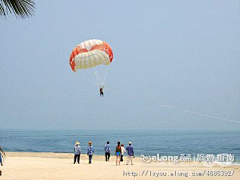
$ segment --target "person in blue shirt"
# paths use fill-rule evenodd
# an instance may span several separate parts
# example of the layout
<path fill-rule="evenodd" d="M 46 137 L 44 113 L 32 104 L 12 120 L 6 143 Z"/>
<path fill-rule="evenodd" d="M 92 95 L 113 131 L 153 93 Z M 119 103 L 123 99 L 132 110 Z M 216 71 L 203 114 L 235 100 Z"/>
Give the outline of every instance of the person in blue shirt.
<path fill-rule="evenodd" d="M 105 155 L 106 161 L 109 161 L 110 157 L 110 148 L 109 141 L 107 141 L 107 143 L 104 147 Z"/>
<path fill-rule="evenodd" d="M 94 153 L 94 146 L 93 148 L 92 143 L 90 140 L 88 144 L 89 144 L 87 151 L 87 154 L 89 158 L 89 164 L 91 164 L 93 155 Z"/>
<path fill-rule="evenodd" d="M 0 146 L 0 165 L 3 166 L 3 158 L 5 157 L 5 153 Z"/>
<path fill-rule="evenodd" d="M 5 157 L 5 153 L 0 146 L 0 163 L 2 167 L 3 165 L 3 158 Z M 2 175 L 2 171 L 0 169 L 0 177 Z"/>
<path fill-rule="evenodd" d="M 80 163 L 80 159 L 81 151 L 80 142 L 76 141 L 75 143 L 74 150 L 74 164 L 75 164 L 77 160 L 78 164 Z"/>
<path fill-rule="evenodd" d="M 131 161 L 131 165 L 133 165 L 134 151 L 133 146 L 132 148 L 132 144 L 133 143 L 129 142 L 129 146 L 126 147 L 126 149 L 128 156 L 127 164 L 125 165 L 128 165 L 129 161 Z"/>

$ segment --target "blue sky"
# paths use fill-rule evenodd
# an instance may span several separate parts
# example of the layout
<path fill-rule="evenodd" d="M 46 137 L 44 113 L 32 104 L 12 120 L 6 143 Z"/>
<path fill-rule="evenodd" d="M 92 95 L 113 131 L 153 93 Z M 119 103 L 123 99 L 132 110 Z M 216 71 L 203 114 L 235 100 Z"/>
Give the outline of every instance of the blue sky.
<path fill-rule="evenodd" d="M 13 16 L 0 19 L 1 32 L 0 51 L 1 56 L 0 61 L 0 128 L 45 129 L 76 129 L 99 128 L 146 128 L 183 129 L 240 129 L 240 124 L 202 116 L 163 107 L 161 104 L 231 120 L 240 121 L 240 99 L 239 24 L 239 1 L 208 0 L 190 1 L 112 1 L 55 1 L 46 2 L 36 2 L 36 12 L 34 17 L 27 19 L 18 19 Z M 75 46 L 85 40 L 94 38 L 103 40 L 109 43 L 113 50 L 114 56 L 106 81 L 105 98 L 100 98 L 93 69 L 85 70 L 74 73 L 69 66 L 69 57 L 72 50 Z M 99 67 L 103 74 L 107 67 Z"/>

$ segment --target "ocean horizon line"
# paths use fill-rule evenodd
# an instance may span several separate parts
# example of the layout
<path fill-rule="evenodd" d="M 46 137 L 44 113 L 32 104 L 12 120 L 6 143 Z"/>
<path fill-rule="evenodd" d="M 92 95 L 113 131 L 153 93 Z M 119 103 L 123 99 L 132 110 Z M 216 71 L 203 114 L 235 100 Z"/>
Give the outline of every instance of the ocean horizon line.
<path fill-rule="evenodd" d="M 45 128 L 47 129 L 39 128 L 41 129 L 29 128 L 0 128 L 0 131 L 77 131 L 88 130 L 93 131 L 110 130 L 139 130 L 150 131 L 152 130 L 157 131 L 155 130 L 162 131 L 202 131 L 210 131 L 214 132 L 215 131 L 217 132 L 222 131 L 220 132 L 227 131 L 236 131 L 240 132 L 240 129 L 201 129 L 177 128 L 81 128 L 77 129 L 65 128 L 67 129 L 61 128 L 51 129 Z"/>

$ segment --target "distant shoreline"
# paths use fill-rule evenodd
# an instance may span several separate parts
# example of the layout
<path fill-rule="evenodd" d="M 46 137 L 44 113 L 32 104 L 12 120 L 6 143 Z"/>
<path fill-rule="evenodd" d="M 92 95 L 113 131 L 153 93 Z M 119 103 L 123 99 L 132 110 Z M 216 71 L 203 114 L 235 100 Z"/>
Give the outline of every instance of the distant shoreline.
<path fill-rule="evenodd" d="M 51 158 L 68 159 L 73 159 L 74 155 L 73 153 L 65 152 L 23 152 L 5 151 L 7 157 L 30 157 L 47 158 Z M 94 154 L 94 157 L 98 159 L 99 160 L 103 160 L 105 159 L 105 155 L 104 154 L 100 155 L 98 154 Z M 236 160 L 231 164 L 234 165 L 240 165 L 240 161 L 236 161 Z M 87 158 L 87 154 L 82 152 L 81 157 Z M 135 159 L 141 161 L 141 159 L 142 157 L 138 155 L 139 156 L 135 156 Z M 111 153 L 111 158 L 115 158 L 115 153 Z M 125 159 L 127 156 L 126 152 L 124 155 Z M 184 162 L 178 162 L 181 163 L 186 163 Z M 190 161 L 190 163 L 192 162 L 194 161 Z"/>
<path fill-rule="evenodd" d="M 24 152 L 10 151 L 6 151 L 5 150 L 6 156 L 15 157 L 32 157 L 49 158 L 59 158 L 68 159 L 72 159 L 74 155 L 73 153 L 65 152 Z M 104 154 L 100 155 L 98 154 L 94 154 L 95 157 L 101 157 L 105 158 L 105 156 Z M 82 152 L 81 157 L 87 157 L 87 154 Z M 115 153 L 111 153 L 111 157 L 114 157 L 115 159 Z M 139 159 L 142 157 L 140 156 L 134 156 Z M 125 158 L 127 156 L 126 152 L 125 154 Z"/>

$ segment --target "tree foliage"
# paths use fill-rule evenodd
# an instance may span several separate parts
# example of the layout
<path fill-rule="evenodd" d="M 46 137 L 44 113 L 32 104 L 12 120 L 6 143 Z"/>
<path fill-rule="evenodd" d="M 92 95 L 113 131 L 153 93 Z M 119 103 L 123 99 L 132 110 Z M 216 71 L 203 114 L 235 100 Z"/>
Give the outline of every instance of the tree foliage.
<path fill-rule="evenodd" d="M 9 14 L 15 14 L 16 17 L 24 18 L 29 17 L 34 15 L 35 9 L 35 2 L 32 0 L 0 0 L 0 16 L 4 16 L 5 17 Z"/>

